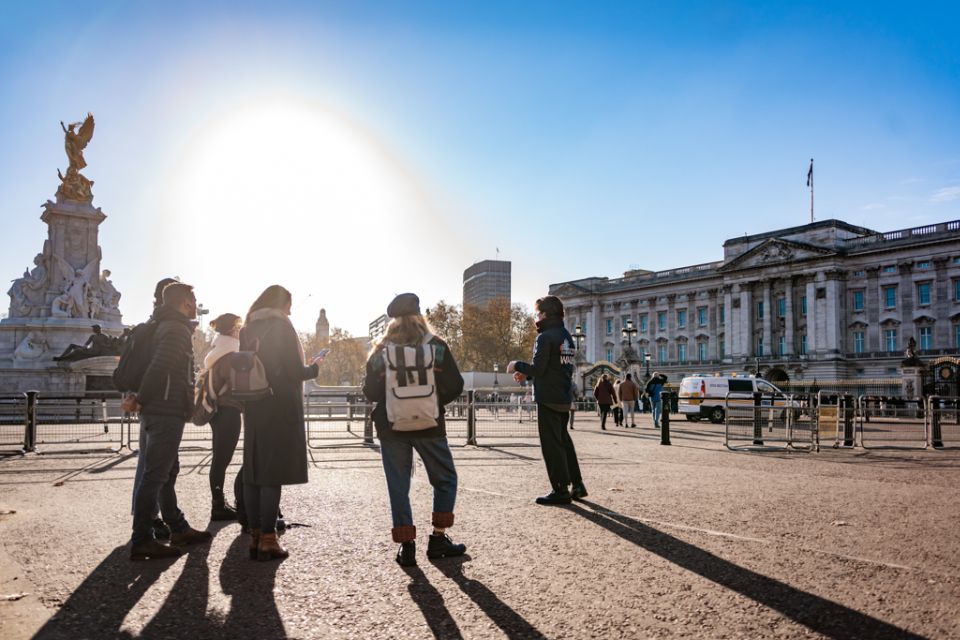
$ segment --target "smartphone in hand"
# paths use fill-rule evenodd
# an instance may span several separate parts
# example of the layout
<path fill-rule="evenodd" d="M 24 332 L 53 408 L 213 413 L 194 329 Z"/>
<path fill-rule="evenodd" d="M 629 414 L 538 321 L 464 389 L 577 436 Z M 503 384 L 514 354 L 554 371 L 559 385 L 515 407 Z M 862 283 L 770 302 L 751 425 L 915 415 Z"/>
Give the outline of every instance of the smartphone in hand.
<path fill-rule="evenodd" d="M 331 350 L 330 348 L 323 348 L 313 357 L 312 362 L 318 362 L 324 360 Z"/>

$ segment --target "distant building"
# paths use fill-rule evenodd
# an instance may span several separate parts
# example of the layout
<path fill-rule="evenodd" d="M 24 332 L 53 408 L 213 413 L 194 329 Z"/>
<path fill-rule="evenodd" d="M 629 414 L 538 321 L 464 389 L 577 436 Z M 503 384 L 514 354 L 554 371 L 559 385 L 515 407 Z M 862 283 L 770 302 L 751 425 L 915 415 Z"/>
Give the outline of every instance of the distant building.
<path fill-rule="evenodd" d="M 484 260 L 471 266 L 464 271 L 463 280 L 463 305 L 483 306 L 491 300 L 504 297 L 507 301 L 511 301 L 511 262 L 498 260 Z"/>
<path fill-rule="evenodd" d="M 551 285 L 549 291 L 565 301 L 567 326 L 573 332 L 578 325 L 586 336 L 583 355 L 589 364 L 620 361 L 628 342 L 621 332 L 629 320 L 637 331 L 630 339 L 641 360 L 649 353 L 651 366 L 677 380 L 686 374 L 725 371 L 757 372 L 772 381 L 893 376 L 898 374 L 911 337 L 916 341 L 917 355 L 933 358 L 960 354 L 960 220 L 882 233 L 833 219 L 800 226 L 731 239 L 723 243 L 723 260 L 655 272 L 631 270 L 621 278 L 592 277 Z"/>
<path fill-rule="evenodd" d="M 370 321 L 368 328 L 369 340 L 370 344 L 375 342 L 386 333 L 386 329 L 389 319 L 387 315 L 383 314 L 371 322 Z"/>
<path fill-rule="evenodd" d="M 317 339 L 323 342 L 328 342 L 330 335 L 330 327 L 326 315 L 325 309 L 321 309 L 316 325 L 316 335 Z"/>

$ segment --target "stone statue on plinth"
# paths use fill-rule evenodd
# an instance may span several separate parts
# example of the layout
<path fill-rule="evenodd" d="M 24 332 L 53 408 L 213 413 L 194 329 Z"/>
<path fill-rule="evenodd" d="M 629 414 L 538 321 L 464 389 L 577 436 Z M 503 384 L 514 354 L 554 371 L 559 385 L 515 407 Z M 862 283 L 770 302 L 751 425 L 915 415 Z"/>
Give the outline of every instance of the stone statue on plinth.
<path fill-rule="evenodd" d="M 102 333 L 100 325 L 92 325 L 92 333 L 83 345 L 71 344 L 67 347 L 61 355 L 53 358 L 56 362 L 74 361 L 107 355 L 118 355 L 119 351 L 118 346 L 118 341 Z"/>
<path fill-rule="evenodd" d="M 83 156 L 83 151 L 92 138 L 94 132 L 95 124 L 92 114 L 88 113 L 84 121 L 66 125 L 61 121 L 60 123 L 65 135 L 65 150 L 68 157 L 69 165 L 65 177 L 58 169 L 58 175 L 62 181 L 57 193 L 58 199 L 62 197 L 66 199 L 84 202 L 93 201 L 92 188 L 93 182 L 81 174 L 80 170 L 88 166 Z"/>

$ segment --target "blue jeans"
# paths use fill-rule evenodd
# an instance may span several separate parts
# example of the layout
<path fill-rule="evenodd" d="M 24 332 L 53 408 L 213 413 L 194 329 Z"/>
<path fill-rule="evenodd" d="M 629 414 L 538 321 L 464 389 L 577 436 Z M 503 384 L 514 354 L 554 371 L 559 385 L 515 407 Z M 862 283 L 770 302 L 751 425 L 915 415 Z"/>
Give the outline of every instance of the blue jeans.
<path fill-rule="evenodd" d="M 134 485 L 131 503 L 131 515 L 135 515 L 136 499 L 137 493 L 142 482 L 143 472 L 143 462 L 144 458 L 143 451 L 145 447 L 146 439 L 146 432 L 142 425 L 139 431 L 139 439 L 137 464 L 135 474 Z M 160 512 L 159 505 L 156 505 L 153 512 L 154 519 L 158 518 Z"/>
<path fill-rule="evenodd" d="M 661 418 L 662 408 L 662 400 L 658 397 L 652 401 L 653 422 L 655 426 L 659 427 Z"/>
<path fill-rule="evenodd" d="M 403 439 L 397 438 L 385 438 L 380 440 L 381 453 L 391 506 L 393 526 L 397 527 L 413 525 L 413 517 L 409 497 L 413 464 L 413 450 L 416 449 L 425 466 L 429 481 L 434 490 L 433 511 L 437 513 L 453 513 L 455 504 L 457 487 L 457 475 L 451 452 L 445 437 Z"/>
<path fill-rule="evenodd" d="M 154 538 L 152 523 L 158 501 L 162 515 L 173 533 L 188 529 L 187 521 L 177 505 L 175 485 L 179 470 L 178 451 L 185 424 L 182 418 L 166 416 L 141 414 L 141 449 L 139 455 L 143 468 L 139 486 L 134 486 L 134 510 L 132 543 L 137 544 Z"/>

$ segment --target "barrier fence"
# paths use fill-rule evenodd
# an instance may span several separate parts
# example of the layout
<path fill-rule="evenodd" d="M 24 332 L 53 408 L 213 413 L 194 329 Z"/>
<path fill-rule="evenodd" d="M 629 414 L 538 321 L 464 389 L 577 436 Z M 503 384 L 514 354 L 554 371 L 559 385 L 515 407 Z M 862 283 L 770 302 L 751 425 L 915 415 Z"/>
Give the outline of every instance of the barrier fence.
<path fill-rule="evenodd" d="M 750 397 L 724 397 L 724 444 L 731 449 L 758 447 L 777 447 L 804 450 L 819 450 L 821 446 L 837 448 L 860 446 L 867 449 L 886 448 L 918 449 L 960 446 L 960 397 L 933 396 L 924 400 L 821 391 L 814 395 L 783 396 L 757 393 Z M 93 392 L 78 396 L 31 393 L 0 395 L 0 453 L 32 452 L 39 446 L 68 445 L 71 451 L 115 451 L 138 448 L 139 416 L 122 412 L 120 393 Z M 537 407 L 525 394 L 501 389 L 472 391 L 446 406 L 446 430 L 449 438 L 477 446 L 484 439 L 537 438 Z M 307 445 L 314 449 L 374 444 L 373 406 L 355 393 L 334 395 L 322 392 L 306 394 L 304 400 Z M 184 448 L 210 449 L 212 442 L 210 425 L 197 426 L 188 423 L 183 434 Z M 586 403 L 573 415 L 591 413 Z"/>

